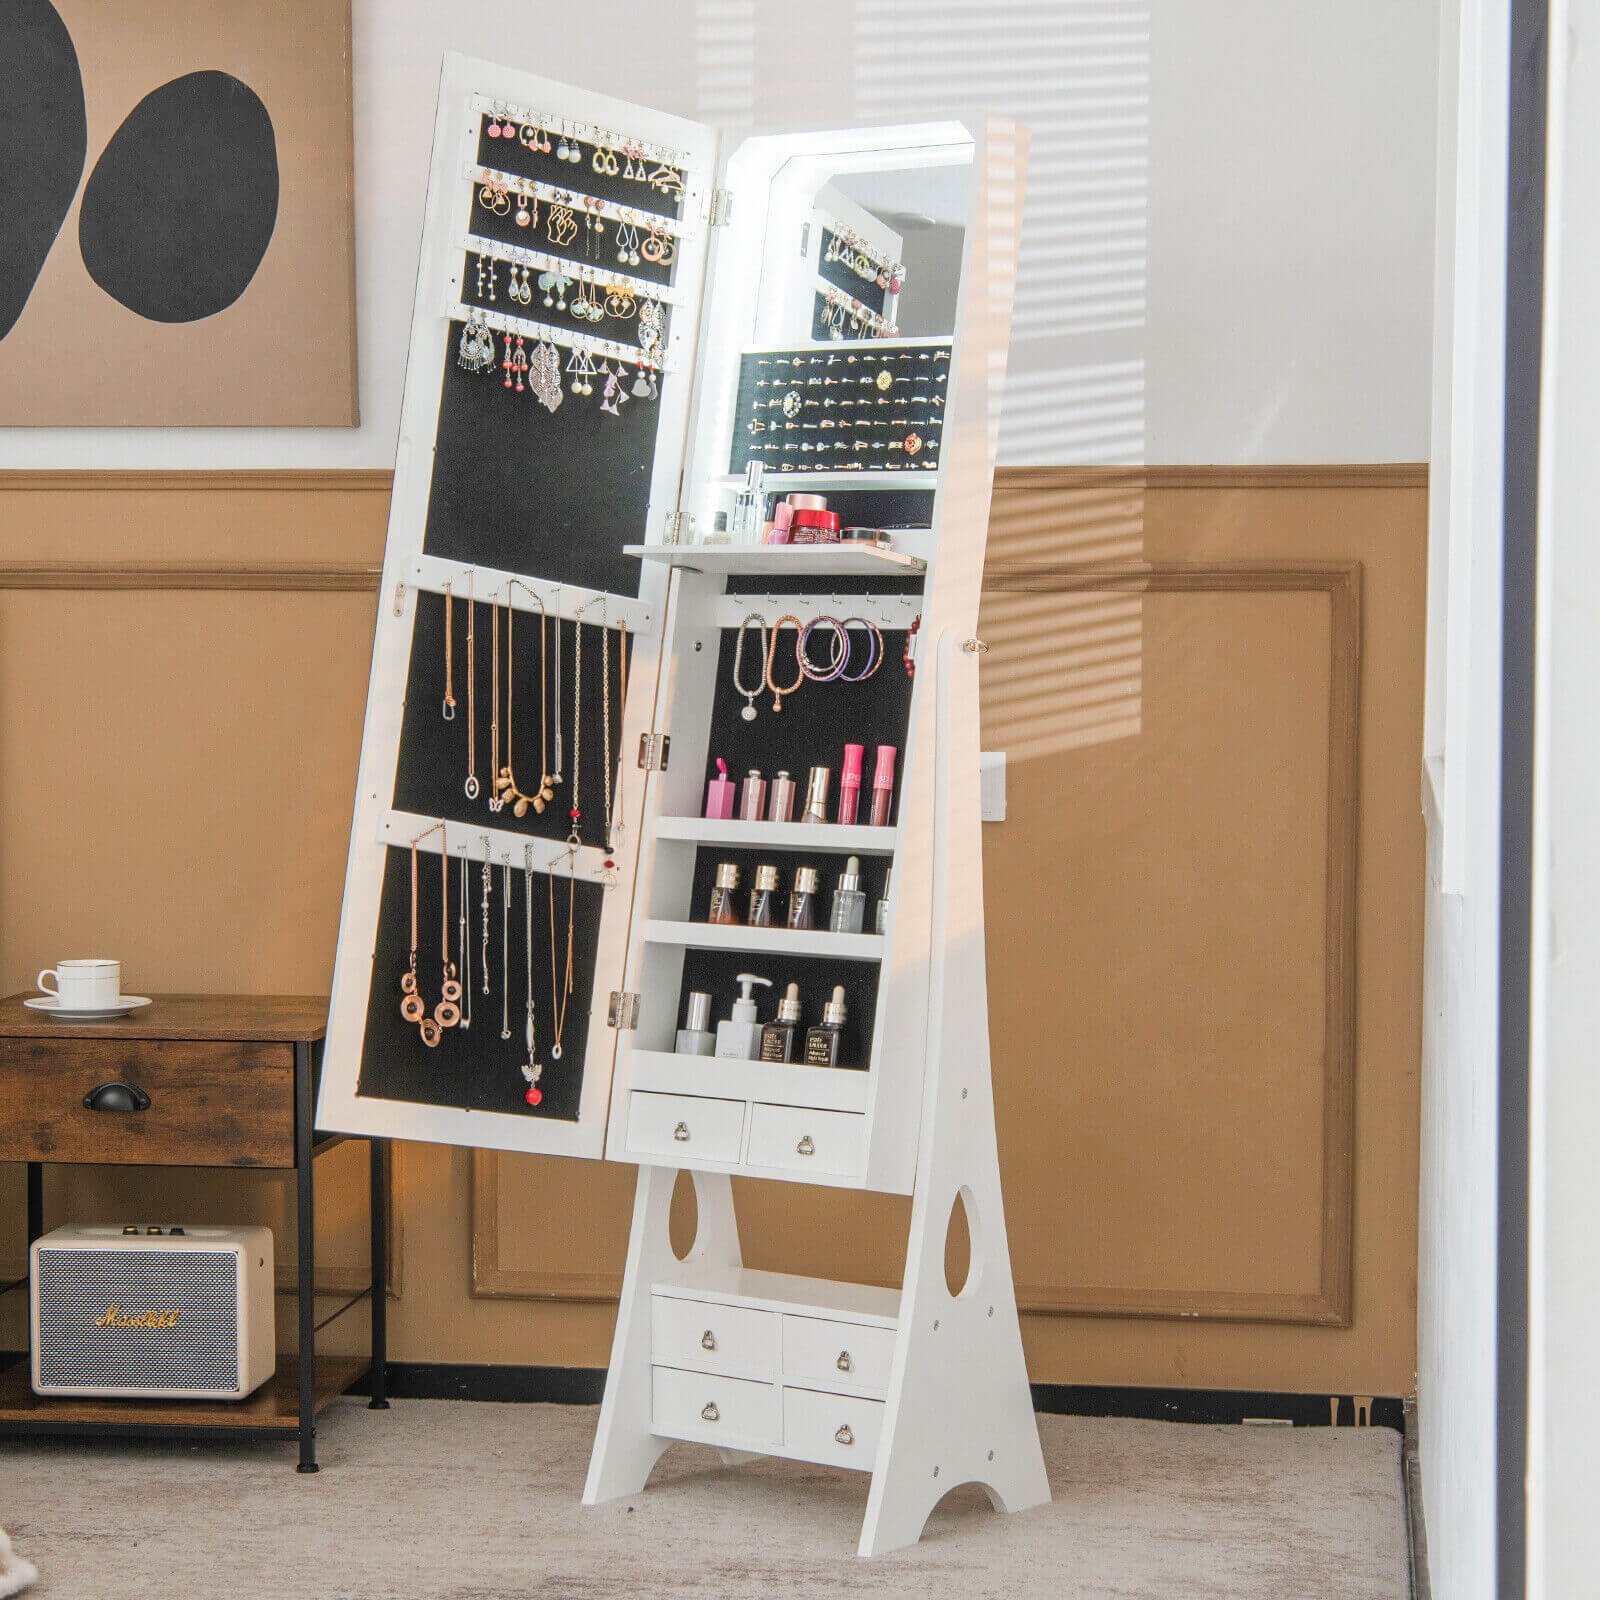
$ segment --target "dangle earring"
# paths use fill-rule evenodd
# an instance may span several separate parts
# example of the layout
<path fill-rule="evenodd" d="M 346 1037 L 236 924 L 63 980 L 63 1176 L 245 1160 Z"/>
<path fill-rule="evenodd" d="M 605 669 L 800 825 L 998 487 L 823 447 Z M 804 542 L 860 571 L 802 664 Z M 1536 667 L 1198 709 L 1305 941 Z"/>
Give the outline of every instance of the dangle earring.
<path fill-rule="evenodd" d="M 489 138 L 498 139 L 502 136 L 502 130 L 499 120 L 498 105 L 491 110 L 491 121 L 486 131 Z"/>
<path fill-rule="evenodd" d="M 477 293 L 492 303 L 496 298 L 496 262 L 479 254 L 477 258 Z"/>
<path fill-rule="evenodd" d="M 570 385 L 572 393 L 586 396 L 593 393 L 592 379 L 597 372 L 592 360 L 587 351 L 575 347 L 565 370 L 574 379 Z"/>
<path fill-rule="evenodd" d="M 515 392 L 522 393 L 525 389 L 524 376 L 528 367 L 528 360 L 522 335 L 518 334 L 515 341 L 515 352 L 512 362 L 512 370 L 515 376 Z"/>
<path fill-rule="evenodd" d="M 562 402 L 564 397 L 559 351 L 547 340 L 542 340 L 534 348 L 530 356 L 528 380 L 533 396 L 552 414 Z"/>
<path fill-rule="evenodd" d="M 514 386 L 514 360 L 512 335 L 508 332 L 502 332 L 503 352 L 502 366 L 504 373 L 503 387 L 511 390 Z"/>
<path fill-rule="evenodd" d="M 636 377 L 631 387 L 632 394 L 637 398 L 651 398 L 654 394 L 654 390 L 643 361 L 637 363 Z"/>
<path fill-rule="evenodd" d="M 653 299 L 647 299 L 639 308 L 639 347 L 653 363 L 659 355 L 663 338 L 663 306 Z"/>
<path fill-rule="evenodd" d="M 577 219 L 571 206 L 564 203 L 552 203 L 546 211 L 546 230 L 549 241 L 561 248 L 565 248 L 571 244 L 578 231 Z"/>
<path fill-rule="evenodd" d="M 544 291 L 543 305 L 547 307 L 555 306 L 559 310 L 566 310 L 567 292 L 572 280 L 559 272 L 547 271 L 540 274 L 538 280 L 538 287 Z"/>
<path fill-rule="evenodd" d="M 601 370 L 606 376 L 600 409 L 614 416 L 620 416 L 620 405 L 627 403 L 628 397 L 622 386 L 620 368 L 614 370 L 602 362 Z"/>
<path fill-rule="evenodd" d="M 481 374 L 491 371 L 497 362 L 493 335 L 481 311 L 475 309 L 464 323 L 458 354 L 458 365 L 470 372 Z"/>

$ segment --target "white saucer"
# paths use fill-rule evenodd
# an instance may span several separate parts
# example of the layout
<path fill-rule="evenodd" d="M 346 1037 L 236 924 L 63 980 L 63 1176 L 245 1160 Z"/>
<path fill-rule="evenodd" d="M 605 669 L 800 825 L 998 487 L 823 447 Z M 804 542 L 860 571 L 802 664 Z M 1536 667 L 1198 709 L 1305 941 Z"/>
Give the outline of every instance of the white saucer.
<path fill-rule="evenodd" d="M 92 1009 L 68 1009 L 61 1006 L 58 998 L 52 995 L 41 995 L 23 1000 L 26 1006 L 60 1020 L 77 1022 L 114 1019 L 126 1016 L 150 1004 L 151 1000 L 147 997 L 123 995 L 111 1006 Z"/>

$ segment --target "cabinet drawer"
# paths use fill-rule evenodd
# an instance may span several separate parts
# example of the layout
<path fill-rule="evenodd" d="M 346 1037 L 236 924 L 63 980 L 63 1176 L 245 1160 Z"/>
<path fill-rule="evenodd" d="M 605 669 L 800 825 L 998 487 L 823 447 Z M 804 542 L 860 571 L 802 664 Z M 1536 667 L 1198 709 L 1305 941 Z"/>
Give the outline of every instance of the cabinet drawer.
<path fill-rule="evenodd" d="M 780 1391 L 777 1386 L 656 1366 L 652 1370 L 652 1429 L 657 1433 L 679 1438 L 701 1440 L 715 1444 L 771 1444 L 779 1441 L 781 1416 Z"/>
<path fill-rule="evenodd" d="M 780 1319 L 776 1313 L 654 1294 L 652 1298 L 652 1360 L 655 1365 L 772 1381 L 779 1377 Z"/>
<path fill-rule="evenodd" d="M 0 1039 L 0 1161 L 262 1167 L 288 1168 L 294 1165 L 294 1056 L 292 1044 L 227 1041 L 36 1039 Z M 84 1097 L 101 1085 L 120 1081 L 136 1087 L 150 1102 L 144 1109 L 115 1111 L 87 1108 Z"/>
<path fill-rule="evenodd" d="M 894 1329 L 828 1321 L 811 1317 L 784 1315 L 782 1333 L 782 1375 L 786 1382 L 818 1389 L 827 1389 L 879 1398 L 886 1396 L 895 1338 Z"/>
<path fill-rule="evenodd" d="M 752 1107 L 751 1130 L 747 1160 L 748 1166 L 788 1170 L 802 1176 L 807 1172 L 846 1175 L 861 1171 L 865 1117 L 858 1114 L 810 1110 L 805 1108 L 759 1104 Z"/>
<path fill-rule="evenodd" d="M 785 1453 L 809 1461 L 870 1471 L 873 1467 L 885 1408 L 881 1401 L 801 1389 L 784 1388 L 782 1400 Z"/>
<path fill-rule="evenodd" d="M 745 1109 L 744 1102 L 648 1092 L 633 1092 L 630 1097 L 627 1149 L 641 1153 L 681 1158 L 681 1165 L 692 1166 L 700 1159 L 733 1163 L 739 1160 Z"/>

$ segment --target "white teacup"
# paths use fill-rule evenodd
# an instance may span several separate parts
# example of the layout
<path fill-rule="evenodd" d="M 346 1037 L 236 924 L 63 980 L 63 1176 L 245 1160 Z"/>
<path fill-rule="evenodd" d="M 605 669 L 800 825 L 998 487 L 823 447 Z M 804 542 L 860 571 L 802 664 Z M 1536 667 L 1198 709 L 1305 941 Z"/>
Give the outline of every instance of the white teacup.
<path fill-rule="evenodd" d="M 55 995 L 62 1010 L 90 1010 L 109 1009 L 117 1005 L 121 997 L 121 963 L 114 959 L 80 959 L 59 961 L 55 967 L 41 970 L 35 984 L 46 995 Z"/>

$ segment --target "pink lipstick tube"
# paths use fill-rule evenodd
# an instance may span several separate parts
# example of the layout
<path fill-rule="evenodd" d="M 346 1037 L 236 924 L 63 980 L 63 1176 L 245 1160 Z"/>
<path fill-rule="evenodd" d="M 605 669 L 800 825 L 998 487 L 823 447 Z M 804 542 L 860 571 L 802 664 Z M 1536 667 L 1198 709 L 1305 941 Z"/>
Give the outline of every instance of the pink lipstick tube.
<path fill-rule="evenodd" d="M 888 826 L 893 794 L 897 751 L 896 747 L 879 745 L 877 749 L 870 807 L 870 823 L 874 826 Z"/>
<path fill-rule="evenodd" d="M 847 826 L 856 824 L 863 772 L 864 746 L 859 744 L 847 744 L 844 749 L 839 796 L 838 823 Z"/>

